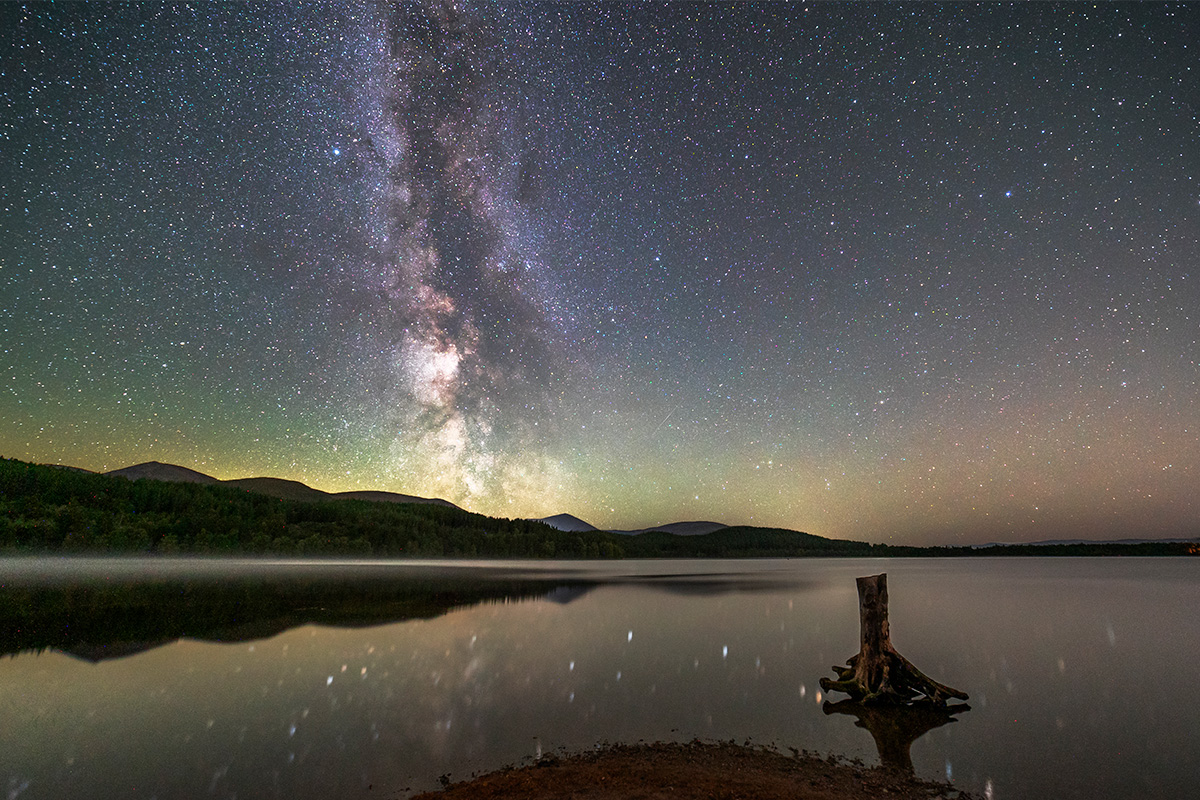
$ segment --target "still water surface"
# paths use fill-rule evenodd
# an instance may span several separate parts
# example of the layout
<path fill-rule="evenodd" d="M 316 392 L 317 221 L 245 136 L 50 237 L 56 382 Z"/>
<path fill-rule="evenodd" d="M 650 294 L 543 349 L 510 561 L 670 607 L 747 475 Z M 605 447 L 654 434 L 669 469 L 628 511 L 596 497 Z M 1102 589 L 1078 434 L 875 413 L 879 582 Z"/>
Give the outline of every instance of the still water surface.
<path fill-rule="evenodd" d="M 0 593 L 7 593 L 10 655 L 0 659 L 0 786 L 8 798 L 259 798 L 400 797 L 436 786 L 441 775 L 459 779 L 553 750 L 641 740 L 733 739 L 880 761 L 871 735 L 849 715 L 827 712 L 817 681 L 858 650 L 856 576 L 888 572 L 893 644 L 931 677 L 971 693 L 970 708 L 918 738 L 910 749 L 916 773 L 996 798 L 1200 797 L 1200 561 L 1180 559 L 982 559 L 832 560 L 314 564 L 248 562 L 0 560 Z M 264 604 L 283 579 L 324 585 L 323 595 L 192 637 L 130 643 L 130 627 L 101 643 L 93 620 L 78 644 L 68 637 L 80 590 L 97 585 L 114 597 L 129 583 L 155 582 L 164 614 L 179 614 L 168 594 L 206 603 L 229 582 L 258 586 L 254 600 L 235 597 L 236 605 Z M 336 594 L 361 583 L 376 587 L 348 604 Z M 419 587 L 420 601 L 386 594 L 404 584 Z M 194 597 L 181 587 L 205 581 L 211 594 Z M 28 593 L 45 584 L 66 595 Z"/>

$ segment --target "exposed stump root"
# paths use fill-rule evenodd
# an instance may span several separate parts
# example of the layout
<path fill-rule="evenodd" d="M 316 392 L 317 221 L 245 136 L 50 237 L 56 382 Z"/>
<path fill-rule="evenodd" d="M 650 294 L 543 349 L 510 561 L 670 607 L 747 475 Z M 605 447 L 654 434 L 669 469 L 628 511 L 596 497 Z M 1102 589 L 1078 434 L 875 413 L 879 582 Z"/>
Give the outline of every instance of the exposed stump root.
<path fill-rule="evenodd" d="M 968 700 L 968 694 L 931 679 L 895 650 L 890 641 L 886 574 L 857 578 L 860 613 L 860 652 L 849 659 L 845 667 L 833 666 L 838 679 L 820 678 L 820 686 L 827 693 L 833 691 L 847 693 L 855 700 L 865 703 L 907 704 L 922 698 L 943 707 L 949 698 Z"/>
<path fill-rule="evenodd" d="M 844 692 L 854 699 L 864 703 L 876 702 L 905 704 L 924 698 L 942 707 L 950 698 L 968 700 L 968 694 L 935 681 L 924 674 L 893 648 L 882 655 L 876 672 L 878 677 L 860 675 L 857 666 L 860 660 L 860 655 L 851 656 L 846 667 L 833 666 L 838 679 L 821 678 L 819 683 L 824 691 Z"/>

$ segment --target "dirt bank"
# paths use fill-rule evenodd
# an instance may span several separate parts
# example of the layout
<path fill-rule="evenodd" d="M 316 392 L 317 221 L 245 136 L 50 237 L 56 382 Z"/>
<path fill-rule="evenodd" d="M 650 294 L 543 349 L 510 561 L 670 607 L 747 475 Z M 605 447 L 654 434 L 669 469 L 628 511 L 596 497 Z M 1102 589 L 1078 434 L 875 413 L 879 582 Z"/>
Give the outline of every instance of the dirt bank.
<path fill-rule="evenodd" d="M 804 753 L 793 755 L 730 743 L 690 743 L 619 745 L 582 753 L 548 757 L 533 765 L 506 769 L 449 786 L 441 791 L 423 794 L 413 800 L 494 800 L 514 798 L 525 800 L 716 800 L 861 800 L 931 800 L 938 798 L 967 800 L 970 796 L 946 784 L 931 783 L 882 768 L 870 768 Z"/>

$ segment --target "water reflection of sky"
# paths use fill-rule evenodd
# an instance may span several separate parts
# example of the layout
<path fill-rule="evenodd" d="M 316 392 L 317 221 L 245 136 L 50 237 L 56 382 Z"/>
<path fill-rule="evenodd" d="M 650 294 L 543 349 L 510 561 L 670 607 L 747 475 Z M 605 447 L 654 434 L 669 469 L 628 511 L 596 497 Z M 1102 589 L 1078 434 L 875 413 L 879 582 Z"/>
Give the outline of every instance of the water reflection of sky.
<path fill-rule="evenodd" d="M 849 717 L 823 714 L 817 680 L 858 649 L 855 575 L 889 571 L 893 642 L 929 675 L 971 692 L 972 711 L 916 740 L 911 752 L 918 775 L 952 776 L 962 787 L 981 791 L 990 783 L 996 798 L 1186 796 L 1200 777 L 1195 716 L 1200 694 L 1192 678 L 1199 635 L 1200 574 L 1195 562 L 1174 560 L 723 562 L 732 574 L 703 581 L 653 578 L 678 565 L 618 565 L 615 582 L 537 600 L 486 603 L 431 619 L 349 630 L 307 625 L 268 639 L 231 645 L 184 641 L 95 665 L 51 651 L 0 660 L 0 772 L 12 797 L 90 796 L 101 785 L 114 797 L 342 797 L 430 787 L 446 772 L 457 778 L 560 747 L 588 748 L 602 741 L 705 738 L 746 740 L 876 759 L 872 738 Z"/>

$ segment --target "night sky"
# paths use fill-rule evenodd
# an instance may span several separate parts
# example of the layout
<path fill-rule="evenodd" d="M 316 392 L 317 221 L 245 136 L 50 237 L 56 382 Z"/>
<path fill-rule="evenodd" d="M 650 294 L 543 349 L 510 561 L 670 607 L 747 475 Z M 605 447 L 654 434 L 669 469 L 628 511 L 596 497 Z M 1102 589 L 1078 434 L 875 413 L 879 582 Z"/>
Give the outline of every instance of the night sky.
<path fill-rule="evenodd" d="M 1200 515 L 1200 5 L 678 4 L 0 4 L 0 455 L 104 471 L 156 459 L 226 478 L 271 474 L 330 491 L 375 488 L 449 499 L 475 511 L 511 518 L 570 512 L 602 528 L 633 528 L 694 518 L 786 528 L 866 541 L 915 544 L 1196 535 Z"/>

